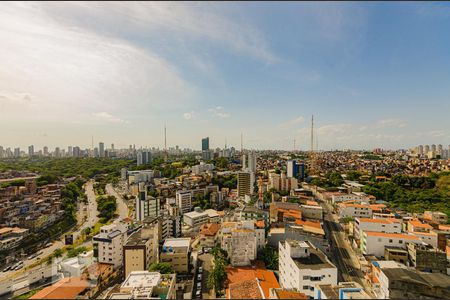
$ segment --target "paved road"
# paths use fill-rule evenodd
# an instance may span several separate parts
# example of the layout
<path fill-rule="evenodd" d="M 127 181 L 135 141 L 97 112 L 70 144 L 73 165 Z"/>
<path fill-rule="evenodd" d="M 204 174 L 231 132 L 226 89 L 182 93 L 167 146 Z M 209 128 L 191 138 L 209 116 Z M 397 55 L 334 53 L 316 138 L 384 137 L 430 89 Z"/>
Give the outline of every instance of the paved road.
<path fill-rule="evenodd" d="M 325 213 L 324 218 L 324 228 L 327 236 L 330 242 L 331 249 L 332 259 L 338 268 L 338 275 L 339 281 L 354 281 L 359 283 L 366 291 L 370 295 L 372 294 L 364 279 L 364 275 L 360 269 L 360 264 L 358 259 L 350 245 L 350 243 L 346 240 L 344 231 L 342 227 L 339 223 L 336 215 L 332 213 L 330 208 L 326 203 L 321 203 Z"/>
<path fill-rule="evenodd" d="M 214 299 L 216 298 L 212 293 L 207 284 L 208 278 L 209 275 L 213 268 L 212 259 L 212 255 L 208 253 L 205 253 L 198 256 L 198 265 L 203 267 L 202 281 L 202 298 L 205 299 Z M 197 283 L 198 281 L 196 277 L 195 280 L 195 289 L 193 290 L 196 290 Z"/>
<path fill-rule="evenodd" d="M 117 203 L 117 210 L 120 219 L 127 218 L 128 216 L 128 207 L 125 201 L 121 195 L 117 193 L 115 189 L 113 188 L 111 184 L 107 184 L 105 188 L 108 195 L 116 197 Z"/>
<path fill-rule="evenodd" d="M 28 177 L 20 177 L 12 178 L 0 179 L 0 183 L 10 182 L 18 180 L 25 180 L 36 179 L 40 176 L 32 176 Z"/>

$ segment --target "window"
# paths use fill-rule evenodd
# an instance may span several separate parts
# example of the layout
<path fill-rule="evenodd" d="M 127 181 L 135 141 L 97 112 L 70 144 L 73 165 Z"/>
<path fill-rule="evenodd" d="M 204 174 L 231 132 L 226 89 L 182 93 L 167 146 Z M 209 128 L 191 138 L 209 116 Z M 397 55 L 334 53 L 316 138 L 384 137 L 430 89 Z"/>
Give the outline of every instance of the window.
<path fill-rule="evenodd" d="M 391 239 L 389 239 L 389 243 L 392 243 L 394 241 Z"/>
<path fill-rule="evenodd" d="M 309 289 L 309 286 L 307 285 L 305 286 L 303 286 L 304 291 L 305 290 Z"/>
<path fill-rule="evenodd" d="M 303 276 L 303 280 L 309 280 L 310 276 Z"/>
<path fill-rule="evenodd" d="M 404 242 L 401 240 L 399 240 L 399 243 L 402 244 Z"/>

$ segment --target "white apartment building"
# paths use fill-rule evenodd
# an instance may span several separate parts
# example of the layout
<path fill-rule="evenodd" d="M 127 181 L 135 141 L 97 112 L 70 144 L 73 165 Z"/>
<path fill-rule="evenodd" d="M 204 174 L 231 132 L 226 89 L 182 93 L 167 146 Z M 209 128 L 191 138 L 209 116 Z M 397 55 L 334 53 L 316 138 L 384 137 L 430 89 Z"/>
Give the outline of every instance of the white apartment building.
<path fill-rule="evenodd" d="M 278 174 L 274 173 L 270 173 L 269 176 L 269 189 L 273 188 L 274 189 L 278 191 L 289 191 L 294 189 L 298 189 L 298 180 L 295 178 L 288 178 L 285 173 Z"/>
<path fill-rule="evenodd" d="M 100 233 L 93 237 L 93 241 L 94 255 L 99 263 L 106 263 L 114 265 L 114 268 L 118 268 L 122 266 L 123 260 L 123 246 L 125 242 L 127 233 L 127 229 L 125 224 L 119 223 L 115 223 L 103 226 L 100 230 Z"/>
<path fill-rule="evenodd" d="M 255 221 L 230 222 L 223 222 L 220 229 L 219 236 L 221 243 L 221 248 L 226 250 L 233 266 L 246 266 L 250 265 L 252 261 L 256 259 L 258 250 L 263 248 L 265 244 L 265 232 L 264 228 L 256 228 Z"/>
<path fill-rule="evenodd" d="M 321 251 L 313 246 L 310 242 L 290 240 L 279 241 L 279 274 L 281 287 L 287 289 L 295 289 L 313 299 L 316 294 L 316 286 L 326 284 L 336 285 L 338 273 L 336 268 Z"/>
<path fill-rule="evenodd" d="M 354 235 L 355 239 L 360 240 L 361 231 L 368 231 L 386 233 L 402 233 L 402 223 L 400 220 L 391 218 L 387 219 L 380 219 L 360 218 L 356 218 L 354 222 Z"/>
<path fill-rule="evenodd" d="M 333 204 L 350 201 L 363 202 L 369 202 L 369 198 L 363 195 L 349 194 L 334 194 L 331 196 L 331 200 Z"/>
<path fill-rule="evenodd" d="M 415 235 L 411 234 L 395 233 L 387 233 L 368 231 L 362 231 L 360 237 L 360 249 L 364 255 L 374 255 L 377 257 L 384 257 L 385 247 L 388 246 L 400 247 L 406 250 L 406 243 L 409 242 L 420 244 L 424 242 L 420 238 Z"/>
<path fill-rule="evenodd" d="M 194 175 L 198 175 L 204 172 L 210 171 L 214 170 L 214 165 L 212 164 L 205 164 L 204 162 L 200 162 L 200 164 L 191 167 L 191 170 Z"/>
<path fill-rule="evenodd" d="M 191 211 L 192 207 L 192 193 L 189 191 L 177 191 L 176 194 L 176 203 L 179 208 L 180 208 L 180 212 L 183 214 Z"/>
<path fill-rule="evenodd" d="M 370 206 L 368 205 L 359 204 L 353 203 L 339 203 L 338 206 L 338 212 L 339 218 L 344 218 L 348 217 L 355 218 L 371 218 L 372 216 L 372 210 Z"/>
<path fill-rule="evenodd" d="M 203 211 L 198 207 L 195 207 L 193 212 L 188 212 L 183 214 L 183 223 L 195 229 L 199 229 L 201 225 L 208 223 L 209 217 L 207 212 Z"/>

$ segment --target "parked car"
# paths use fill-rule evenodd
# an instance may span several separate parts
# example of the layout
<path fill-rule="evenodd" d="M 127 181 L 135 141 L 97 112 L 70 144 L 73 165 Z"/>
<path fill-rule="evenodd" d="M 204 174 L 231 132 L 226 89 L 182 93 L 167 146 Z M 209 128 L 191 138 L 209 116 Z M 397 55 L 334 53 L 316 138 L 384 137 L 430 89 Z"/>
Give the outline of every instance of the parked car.
<path fill-rule="evenodd" d="M 9 266 L 5 268 L 4 267 L 3 272 L 7 272 L 8 271 L 11 269 L 11 266 Z"/>
<path fill-rule="evenodd" d="M 200 274 L 198 274 L 197 279 L 200 280 L 202 279 L 202 275 Z"/>
<path fill-rule="evenodd" d="M 202 273 L 203 269 L 201 265 L 198 269 L 198 272 L 201 273 Z"/>

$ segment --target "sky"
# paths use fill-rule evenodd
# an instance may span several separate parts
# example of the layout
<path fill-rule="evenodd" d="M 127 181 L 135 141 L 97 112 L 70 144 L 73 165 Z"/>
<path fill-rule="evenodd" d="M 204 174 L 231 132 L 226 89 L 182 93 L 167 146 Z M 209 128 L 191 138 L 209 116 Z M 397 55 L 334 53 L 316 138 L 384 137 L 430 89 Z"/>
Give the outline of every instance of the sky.
<path fill-rule="evenodd" d="M 92 136 L 96 144 L 101 141 L 119 148 L 130 145 L 164 147 L 164 124 L 167 124 L 167 145 L 200 149 L 202 137 L 210 136 L 210 147 L 240 146 L 241 131 L 246 149 L 295 149 L 309 149 L 311 120 L 313 114 L 318 149 L 389 149 L 408 148 L 421 144 L 450 144 L 450 4 L 443 2 L 241 2 L 186 3 L 155 2 L 13 2 L 0 5 L 0 145 L 7 147 L 35 145 L 35 148 L 76 145 L 90 148 Z"/>

